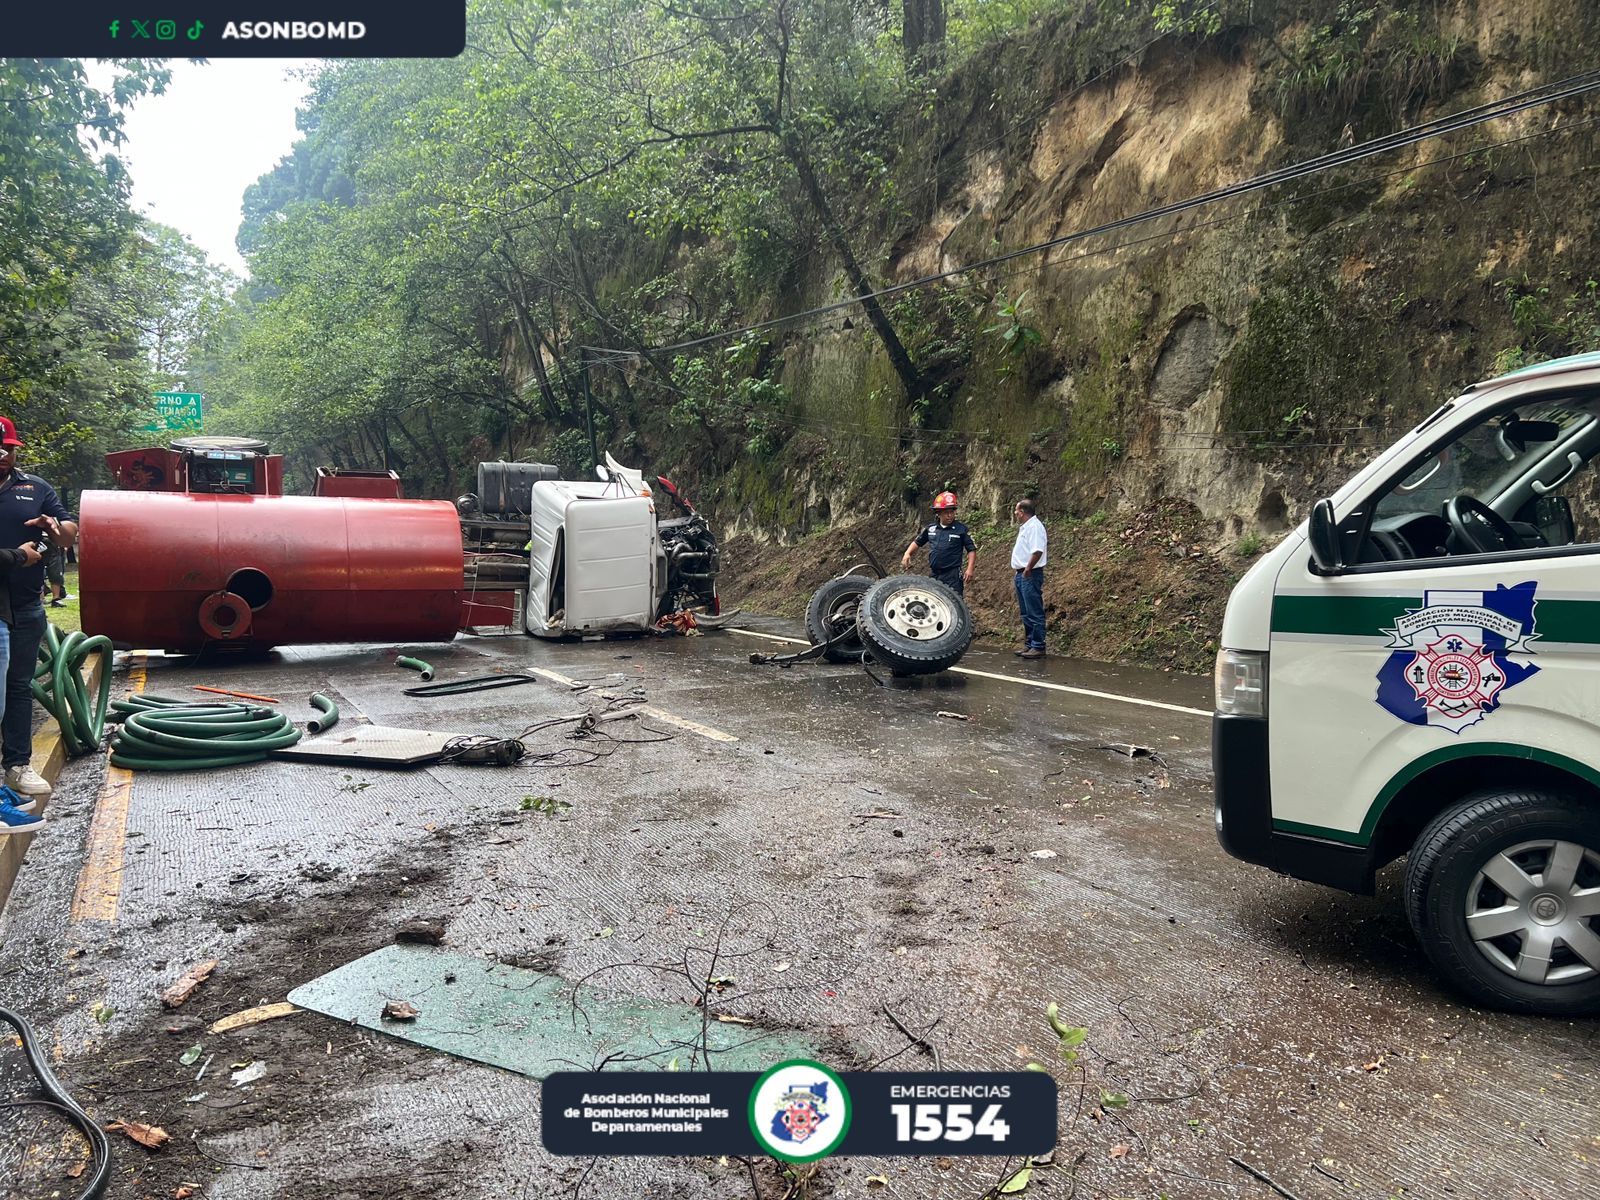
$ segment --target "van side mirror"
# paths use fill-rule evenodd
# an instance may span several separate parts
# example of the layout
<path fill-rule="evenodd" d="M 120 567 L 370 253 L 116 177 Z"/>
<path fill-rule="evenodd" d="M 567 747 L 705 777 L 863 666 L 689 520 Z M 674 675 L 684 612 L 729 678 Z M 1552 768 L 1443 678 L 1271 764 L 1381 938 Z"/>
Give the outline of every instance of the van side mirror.
<path fill-rule="evenodd" d="M 1331 498 L 1321 498 L 1314 504 L 1310 515 L 1308 533 L 1312 557 L 1318 573 L 1325 575 L 1342 574 L 1345 568 L 1338 543 L 1338 534 L 1334 518 L 1334 510 Z"/>

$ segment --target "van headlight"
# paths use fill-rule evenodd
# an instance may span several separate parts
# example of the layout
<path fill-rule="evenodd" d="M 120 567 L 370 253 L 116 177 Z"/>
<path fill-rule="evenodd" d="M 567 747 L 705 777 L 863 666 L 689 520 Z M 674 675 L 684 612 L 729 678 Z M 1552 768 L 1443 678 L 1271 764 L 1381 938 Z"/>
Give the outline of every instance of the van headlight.
<path fill-rule="evenodd" d="M 1214 678 L 1216 711 L 1220 714 L 1259 717 L 1265 715 L 1267 653 L 1223 648 L 1216 656 Z"/>

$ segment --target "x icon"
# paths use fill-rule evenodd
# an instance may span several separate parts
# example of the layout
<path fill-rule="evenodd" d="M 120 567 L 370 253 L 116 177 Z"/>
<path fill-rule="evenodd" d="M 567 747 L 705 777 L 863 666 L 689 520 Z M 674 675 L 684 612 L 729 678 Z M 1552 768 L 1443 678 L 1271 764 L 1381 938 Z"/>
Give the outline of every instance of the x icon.
<path fill-rule="evenodd" d="M 130 19 L 134 29 L 133 38 L 139 38 L 141 37 L 149 39 L 150 35 L 148 29 L 148 20 L 142 21 L 135 19 Z"/>

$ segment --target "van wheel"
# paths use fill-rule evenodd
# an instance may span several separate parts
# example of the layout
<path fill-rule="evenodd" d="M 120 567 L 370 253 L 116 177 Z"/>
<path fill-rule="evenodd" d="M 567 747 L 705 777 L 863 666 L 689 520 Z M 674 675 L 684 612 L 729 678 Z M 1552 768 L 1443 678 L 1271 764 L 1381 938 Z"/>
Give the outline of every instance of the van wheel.
<path fill-rule="evenodd" d="M 873 578 L 860 575 L 846 575 L 831 579 L 819 587 L 809 602 L 805 618 L 805 631 L 813 646 L 822 644 L 855 627 L 857 608 L 861 598 L 873 584 Z M 848 638 L 823 653 L 825 660 L 836 663 L 860 663 L 865 652 L 858 635 Z"/>
<path fill-rule="evenodd" d="M 1409 856 L 1405 879 L 1408 918 L 1429 959 L 1450 981 L 1481 1002 L 1508 1010 L 1559 1015 L 1579 1015 L 1600 1011 L 1600 810 L 1555 792 L 1478 792 L 1441 814 L 1420 834 Z"/>
<path fill-rule="evenodd" d="M 961 659 L 973 636 L 972 619 L 961 597 L 949 587 L 927 576 L 899 575 L 876 581 L 862 598 L 857 611 L 857 630 L 871 657 L 897 675 L 931 674 L 948 668 Z"/>

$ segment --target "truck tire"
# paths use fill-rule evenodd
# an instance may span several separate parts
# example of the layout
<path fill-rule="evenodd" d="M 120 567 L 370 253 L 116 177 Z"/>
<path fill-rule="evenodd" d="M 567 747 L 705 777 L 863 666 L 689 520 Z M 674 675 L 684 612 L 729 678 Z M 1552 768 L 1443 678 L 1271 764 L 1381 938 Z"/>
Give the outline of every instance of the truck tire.
<path fill-rule="evenodd" d="M 875 582 L 857 605 L 857 626 L 861 641 L 873 659 L 899 675 L 928 674 L 952 667 L 963 655 L 973 637 L 972 619 L 961 597 L 947 586 L 927 576 L 897 575 Z"/>
<path fill-rule="evenodd" d="M 875 581 L 869 577 L 858 575 L 847 575 L 831 579 L 819 587 L 809 602 L 805 618 L 805 630 L 813 646 L 824 643 L 845 631 L 846 624 L 853 629 L 859 601 Z M 861 663 L 865 649 L 858 635 L 847 639 L 824 652 L 825 660 L 836 663 Z"/>
<path fill-rule="evenodd" d="M 1600 809 L 1557 792 L 1530 790 L 1476 792 L 1439 815 L 1419 836 L 1408 858 L 1405 879 L 1407 917 L 1430 960 L 1447 979 L 1479 1002 L 1510 1011 L 1570 1016 L 1600 1012 Z"/>

